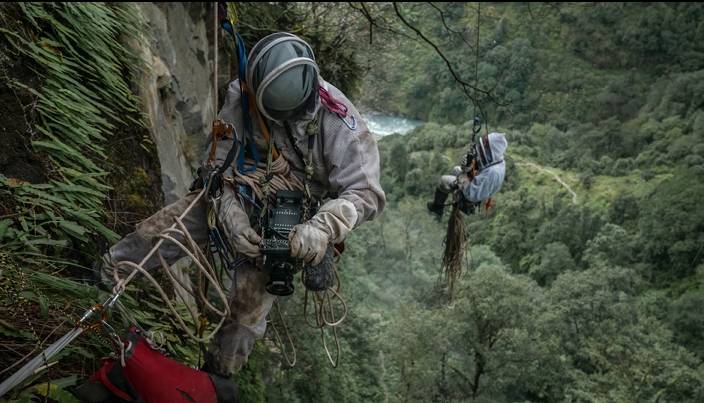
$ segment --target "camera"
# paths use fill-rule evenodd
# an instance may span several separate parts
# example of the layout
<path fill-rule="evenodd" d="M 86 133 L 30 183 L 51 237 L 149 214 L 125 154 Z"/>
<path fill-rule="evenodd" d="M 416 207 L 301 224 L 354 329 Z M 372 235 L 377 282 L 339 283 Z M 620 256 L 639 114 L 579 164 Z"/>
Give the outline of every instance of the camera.
<path fill-rule="evenodd" d="M 264 228 L 264 234 L 261 246 L 261 250 L 265 259 L 264 266 L 270 273 L 270 279 L 266 286 L 266 291 L 274 295 L 283 296 L 291 295 L 294 291 L 293 277 L 297 269 L 298 263 L 296 259 L 291 256 L 289 236 L 295 225 L 301 222 L 303 211 L 303 193 L 299 191 L 277 190 L 275 205 L 270 210 L 267 216 Z"/>
<path fill-rule="evenodd" d="M 276 201 L 274 206 L 266 217 L 263 239 L 260 248 L 265 259 L 264 265 L 271 275 L 265 289 L 271 294 L 279 296 L 287 296 L 294 293 L 293 276 L 301 267 L 300 261 L 291 256 L 289 236 L 295 226 L 303 220 L 303 194 L 299 191 L 278 191 L 275 196 Z M 327 249 L 322 262 L 316 266 L 303 265 L 303 284 L 309 291 L 323 291 L 333 286 L 335 281 L 334 264 L 334 247 L 331 243 Z"/>

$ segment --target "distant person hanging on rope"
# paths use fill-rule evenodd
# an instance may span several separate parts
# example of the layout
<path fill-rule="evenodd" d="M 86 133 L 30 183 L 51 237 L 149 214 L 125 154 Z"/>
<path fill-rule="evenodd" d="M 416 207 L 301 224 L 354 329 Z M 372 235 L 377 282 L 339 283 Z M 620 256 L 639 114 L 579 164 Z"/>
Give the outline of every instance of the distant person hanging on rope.
<path fill-rule="evenodd" d="M 449 194 L 459 189 L 462 196 L 463 211 L 470 215 L 480 203 L 486 202 L 496 193 L 500 190 L 505 176 L 505 169 L 504 154 L 507 148 L 507 141 L 504 133 L 491 133 L 481 137 L 464 156 L 460 166 L 455 166 L 449 175 L 443 175 L 440 179 L 438 187 L 436 188 L 433 201 L 426 203 L 429 211 L 439 217 L 443 215 L 445 204 Z"/>
<path fill-rule="evenodd" d="M 201 246 L 212 240 L 215 228 L 223 240 L 221 247 L 233 251 L 234 280 L 230 303 L 232 315 L 211 342 L 204 369 L 210 372 L 226 376 L 238 371 L 247 360 L 256 340 L 263 337 L 267 325 L 266 318 L 277 296 L 293 291 L 288 272 L 276 272 L 288 264 L 315 267 L 331 255 L 331 246 L 342 242 L 351 230 L 377 216 L 385 206 L 385 195 L 380 185 L 379 155 L 376 142 L 358 111 L 342 92 L 321 78 L 310 44 L 289 33 L 276 33 L 263 38 L 252 48 L 244 74 L 230 84 L 219 117 L 224 134 L 215 140 L 209 152 L 213 165 L 226 167 L 219 183 L 205 172 L 194 188 L 202 187 L 208 180 L 216 190 L 211 199 L 218 207 L 210 210 L 206 202 L 201 203 L 183 220 L 192 238 Z M 194 197 L 193 193 L 164 208 L 137 226 L 136 230 L 111 248 L 104 260 L 108 278 L 117 261 L 139 262 L 156 241 L 159 233 L 172 224 Z M 267 212 L 300 202 L 302 194 L 303 206 L 299 211 L 314 212 L 287 230 L 285 221 L 280 227 L 272 226 L 273 238 L 285 234 L 284 238 L 268 240 L 265 229 Z M 160 249 L 160 256 L 171 265 L 183 256 L 181 250 L 166 243 Z M 273 258 L 265 250 L 275 250 L 280 241 L 287 241 L 291 251 Z M 159 262 L 156 257 L 146 262 L 147 269 L 157 266 Z M 290 211 L 282 210 L 281 216 L 268 219 L 288 219 Z M 263 254 L 268 262 L 278 262 L 274 268 L 264 263 Z M 209 211 L 217 211 L 211 218 Z"/>

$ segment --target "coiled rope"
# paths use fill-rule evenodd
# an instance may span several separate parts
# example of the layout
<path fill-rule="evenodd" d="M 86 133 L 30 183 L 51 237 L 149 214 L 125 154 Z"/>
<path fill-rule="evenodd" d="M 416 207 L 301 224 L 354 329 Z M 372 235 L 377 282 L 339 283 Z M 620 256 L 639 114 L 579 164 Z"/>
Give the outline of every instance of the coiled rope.
<path fill-rule="evenodd" d="M 336 282 L 335 286 L 322 291 L 310 291 L 306 289 L 304 297 L 304 308 L 303 315 L 306 322 L 309 326 L 320 330 L 322 344 L 328 359 L 334 369 L 340 363 L 341 348 L 337 329 L 347 317 L 348 309 L 347 304 L 340 292 L 341 284 L 338 272 L 336 266 L 339 260 L 340 255 L 336 252 L 336 258 L 332 268 L 334 272 Z M 330 329 L 335 346 L 335 359 L 333 356 L 327 343 L 326 334 Z M 312 295 L 311 300 L 313 303 L 315 320 L 313 322 L 308 314 L 309 298 L 309 293 Z M 342 313 L 339 318 L 336 318 L 335 310 L 333 301 L 337 300 L 341 306 Z"/>
<path fill-rule="evenodd" d="M 278 158 L 272 160 L 270 169 L 271 171 L 271 177 L 267 180 L 267 162 L 262 162 L 258 163 L 255 170 L 245 173 L 241 173 L 235 170 L 232 180 L 236 183 L 242 185 L 249 186 L 252 190 L 256 199 L 263 201 L 265 197 L 265 193 L 262 184 L 267 181 L 270 189 L 269 196 L 270 198 L 274 196 L 276 191 L 283 190 L 304 190 L 304 185 L 303 181 L 293 175 L 289 164 L 283 156 L 279 154 Z M 247 162 L 253 164 L 253 161 L 248 159 Z"/>

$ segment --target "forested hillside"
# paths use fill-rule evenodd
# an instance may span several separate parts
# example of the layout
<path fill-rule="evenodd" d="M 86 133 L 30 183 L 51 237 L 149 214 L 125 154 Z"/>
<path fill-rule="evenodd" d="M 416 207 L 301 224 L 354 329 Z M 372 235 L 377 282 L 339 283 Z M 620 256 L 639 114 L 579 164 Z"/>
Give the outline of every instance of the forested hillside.
<path fill-rule="evenodd" d="M 417 118 L 427 123 L 411 133 L 380 138 L 382 185 L 389 200 L 383 215 L 351 233 L 340 266 L 342 291 L 350 312 L 340 331 L 340 366 L 331 368 L 319 332 L 303 323 L 303 286 L 281 304 L 297 353 L 297 365 L 289 369 L 274 334 L 269 332 L 236 379 L 244 402 L 335 402 L 704 401 L 704 210 L 698 205 L 704 196 L 704 6 L 697 3 L 398 3 L 279 3 L 236 3 L 238 27 L 249 47 L 266 33 L 279 30 L 295 31 L 313 44 L 324 77 L 346 92 L 360 109 Z M 134 96 L 139 67 L 133 45 L 148 24 L 131 6 L 91 5 L 81 7 L 12 5 L 0 9 L 1 134 L 0 175 L 0 379 L 7 377 L 18 360 L 38 352 L 53 335 L 66 331 L 85 308 L 105 298 L 88 269 L 100 251 L 163 203 L 156 151 Z M 454 167 L 471 140 L 472 117 L 480 113 L 467 96 L 477 101 L 488 130 L 507 133 L 507 178 L 492 210 L 466 218 L 469 246 L 463 274 L 451 300 L 442 285 L 440 269 L 447 217 L 438 221 L 425 211 L 439 176 Z M 10 396 L 17 401 L 73 400 L 67 391 L 99 365 L 98 358 L 111 352 L 109 343 L 94 332 L 66 350 L 57 363 Z M 120 330 L 133 319 L 161 335 L 160 344 L 178 360 L 197 366 L 201 358 L 198 346 L 181 335 L 159 298 L 139 283 L 124 298 L 123 307 L 110 318 Z M 213 16 L 192 7 L 189 12 L 209 22 Z M 480 90 L 465 92 L 457 76 Z M 185 89 L 159 88 L 158 95 Z"/>
<path fill-rule="evenodd" d="M 492 212 L 467 219 L 471 249 L 458 294 L 450 303 L 440 285 L 440 260 L 446 220 L 438 223 L 424 211 L 439 175 L 449 171 L 469 144 L 473 108 L 437 53 L 398 23 L 387 26 L 412 38 L 376 29 L 370 51 L 363 56 L 369 72 L 363 79 L 359 96 L 365 108 L 409 116 L 429 122 L 411 134 L 381 138 L 383 186 L 391 203 L 383 217 L 353 234 L 342 269 L 354 316 L 343 338 L 349 350 L 339 370 L 321 369 L 323 355 L 314 370 L 287 376 L 280 383 L 288 386 L 278 400 L 285 401 L 305 387 L 306 393 L 347 401 L 693 401 L 704 399 L 704 345 L 700 342 L 704 324 L 699 308 L 704 302 L 704 218 L 697 204 L 704 195 L 704 89 L 701 78 L 704 71 L 704 8 L 697 4 L 589 4 L 565 5 L 518 4 L 481 6 L 478 87 L 492 89 L 493 100 L 482 98 L 490 130 L 507 132 L 509 142 L 507 179 Z M 443 4 L 444 24 L 437 10 L 426 3 L 400 8 L 418 28 L 432 39 L 464 77 L 474 78 L 475 42 L 477 4 Z M 379 25 L 394 18 L 389 6 L 367 6 Z M 327 379 L 315 388 L 310 379 Z"/>

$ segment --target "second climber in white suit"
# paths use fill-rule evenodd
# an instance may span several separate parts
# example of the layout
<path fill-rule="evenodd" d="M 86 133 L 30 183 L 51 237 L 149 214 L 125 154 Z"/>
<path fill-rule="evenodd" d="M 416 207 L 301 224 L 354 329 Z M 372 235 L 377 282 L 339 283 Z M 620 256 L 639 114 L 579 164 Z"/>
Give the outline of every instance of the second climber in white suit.
<path fill-rule="evenodd" d="M 440 180 L 435 192 L 434 200 L 428 203 L 427 207 L 430 212 L 438 216 L 442 216 L 447 198 L 450 193 L 456 190 L 460 191 L 464 199 L 472 205 L 476 205 L 487 200 L 500 190 L 505 177 L 505 167 L 504 154 L 508 146 L 505 134 L 496 132 L 480 137 L 472 153 L 476 159 L 476 174 L 471 179 L 467 171 L 467 160 L 463 161 L 460 166 L 455 166 L 450 175 L 443 175 Z"/>

